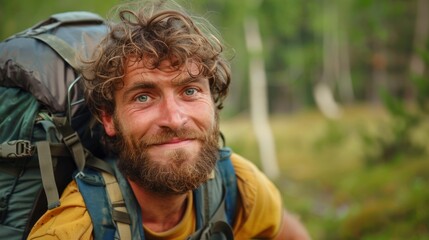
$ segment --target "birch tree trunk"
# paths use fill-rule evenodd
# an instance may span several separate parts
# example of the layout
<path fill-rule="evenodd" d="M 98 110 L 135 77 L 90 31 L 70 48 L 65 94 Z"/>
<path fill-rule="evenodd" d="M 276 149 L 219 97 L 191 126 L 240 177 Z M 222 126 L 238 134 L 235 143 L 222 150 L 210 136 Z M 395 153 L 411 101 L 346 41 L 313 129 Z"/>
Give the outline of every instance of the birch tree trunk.
<path fill-rule="evenodd" d="M 317 106 L 325 116 L 332 119 L 338 119 L 341 115 L 341 110 L 334 97 L 333 90 L 335 83 L 339 78 L 340 72 L 339 45 L 338 28 L 332 25 L 336 22 L 337 9 L 333 8 L 328 3 L 324 2 L 323 11 L 323 72 L 321 78 L 314 88 L 313 92 Z"/>
<path fill-rule="evenodd" d="M 259 30 L 258 21 L 253 17 L 245 19 L 244 25 L 246 44 L 249 54 L 250 101 L 251 111 L 251 117 L 253 126 L 259 145 L 260 158 L 263 170 L 269 178 L 274 179 L 279 176 L 279 168 L 277 162 L 275 144 L 271 129 L 269 122 L 266 76 L 264 67 L 262 43 Z"/>

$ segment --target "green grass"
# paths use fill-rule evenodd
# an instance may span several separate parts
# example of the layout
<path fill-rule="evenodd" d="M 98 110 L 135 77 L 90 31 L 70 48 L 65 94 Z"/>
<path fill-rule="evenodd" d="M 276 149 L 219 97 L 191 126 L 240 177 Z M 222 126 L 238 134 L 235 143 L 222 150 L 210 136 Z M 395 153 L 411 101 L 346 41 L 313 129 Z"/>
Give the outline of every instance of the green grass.
<path fill-rule="evenodd" d="M 382 108 L 363 106 L 355 106 L 344 109 L 342 118 L 334 121 L 326 119 L 315 109 L 284 116 L 271 116 L 271 124 L 275 138 L 278 162 L 282 177 L 274 181 L 282 192 L 285 207 L 299 215 L 314 239 L 429 239 L 429 210 L 427 206 L 429 199 L 429 162 L 427 153 L 418 155 L 405 155 L 395 160 L 373 165 L 368 164 L 368 157 L 378 151 L 376 144 L 367 145 L 364 136 L 370 134 L 379 136 L 386 135 L 390 120 L 387 113 Z M 220 127 L 226 138 L 226 144 L 261 167 L 257 143 L 249 118 L 237 117 L 230 119 L 224 119 Z M 424 135 L 427 131 L 422 129 L 417 135 L 421 142 L 429 136 Z"/>

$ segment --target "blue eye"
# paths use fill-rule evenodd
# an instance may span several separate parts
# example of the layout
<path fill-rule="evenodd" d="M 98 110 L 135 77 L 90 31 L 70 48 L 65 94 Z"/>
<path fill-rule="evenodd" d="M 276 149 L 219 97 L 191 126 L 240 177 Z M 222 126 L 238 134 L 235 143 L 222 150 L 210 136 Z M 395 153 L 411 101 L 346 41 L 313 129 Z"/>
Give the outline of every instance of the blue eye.
<path fill-rule="evenodd" d="M 188 96 L 194 95 L 197 91 L 195 88 L 189 88 L 185 90 L 184 94 Z"/>
<path fill-rule="evenodd" d="M 149 100 L 149 96 L 145 95 L 141 95 L 137 96 L 136 100 L 140 102 L 147 102 Z"/>

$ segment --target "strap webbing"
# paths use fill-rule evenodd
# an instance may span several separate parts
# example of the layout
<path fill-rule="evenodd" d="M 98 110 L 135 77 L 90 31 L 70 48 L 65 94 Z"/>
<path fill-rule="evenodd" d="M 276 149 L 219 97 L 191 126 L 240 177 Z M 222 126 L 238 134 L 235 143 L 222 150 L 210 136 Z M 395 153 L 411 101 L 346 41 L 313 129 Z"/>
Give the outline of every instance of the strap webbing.
<path fill-rule="evenodd" d="M 50 148 L 52 156 L 57 157 L 71 157 L 71 154 L 67 147 L 62 143 L 50 143 Z"/>
<path fill-rule="evenodd" d="M 45 43 L 58 53 L 72 68 L 76 70 L 78 69 L 78 65 L 76 61 L 76 56 L 75 52 L 76 52 L 69 44 L 60 38 L 54 35 L 46 33 L 42 33 L 42 34 L 31 36 Z"/>
<path fill-rule="evenodd" d="M 74 158 L 75 163 L 79 172 L 82 172 L 85 165 L 85 159 L 84 148 L 81 142 L 77 133 L 78 132 L 74 132 L 74 133 L 68 136 L 64 136 L 63 140 L 66 145 L 72 153 Z"/>
<path fill-rule="evenodd" d="M 87 156 L 86 159 L 86 166 L 106 172 L 112 175 L 114 175 L 114 171 L 112 167 L 107 163 L 99 158 L 98 158 L 93 155 L 88 151 L 85 152 Z"/>
<path fill-rule="evenodd" d="M 72 129 L 69 122 L 67 117 L 62 117 L 56 116 L 52 118 L 55 125 L 63 137 L 63 141 L 72 154 L 77 168 L 78 172 L 82 172 L 84 167 L 85 167 L 85 153 L 84 148 L 80 140 L 78 133 Z"/>
<path fill-rule="evenodd" d="M 131 239 L 130 218 L 126 207 L 122 195 L 118 182 L 114 176 L 105 172 L 102 172 L 102 176 L 104 180 L 106 186 L 106 190 L 107 194 L 110 199 L 112 206 L 112 218 L 116 223 L 118 232 L 120 239 Z"/>
<path fill-rule="evenodd" d="M 220 172 L 223 180 L 223 184 L 225 185 L 226 193 L 225 202 L 226 200 L 226 211 L 228 223 L 232 226 L 234 222 L 235 214 L 236 210 L 238 193 L 237 185 L 237 181 L 234 168 L 232 164 L 231 157 L 230 149 L 224 148 L 221 152 L 221 158 L 218 163 Z"/>
<path fill-rule="evenodd" d="M 40 141 L 36 143 L 38 156 L 42 178 L 42 183 L 46 194 L 48 205 L 48 209 L 54 208 L 60 205 L 59 196 L 55 180 L 54 173 L 52 158 L 51 156 L 50 145 L 48 141 Z"/>

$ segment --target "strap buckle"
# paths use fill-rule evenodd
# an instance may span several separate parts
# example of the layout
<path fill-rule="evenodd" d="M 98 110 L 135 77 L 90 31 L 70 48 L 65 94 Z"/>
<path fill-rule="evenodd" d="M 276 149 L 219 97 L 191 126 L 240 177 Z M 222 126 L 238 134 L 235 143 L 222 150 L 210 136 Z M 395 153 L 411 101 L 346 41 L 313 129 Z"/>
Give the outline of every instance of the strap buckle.
<path fill-rule="evenodd" d="M 1 144 L 0 145 L 0 157 L 5 158 L 14 158 L 31 157 L 33 154 L 33 146 L 32 146 L 30 141 L 26 140 L 14 140 L 12 141 L 5 142 Z"/>

